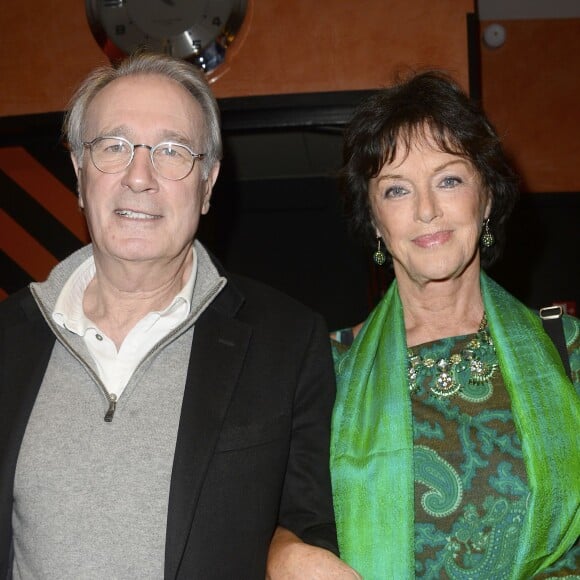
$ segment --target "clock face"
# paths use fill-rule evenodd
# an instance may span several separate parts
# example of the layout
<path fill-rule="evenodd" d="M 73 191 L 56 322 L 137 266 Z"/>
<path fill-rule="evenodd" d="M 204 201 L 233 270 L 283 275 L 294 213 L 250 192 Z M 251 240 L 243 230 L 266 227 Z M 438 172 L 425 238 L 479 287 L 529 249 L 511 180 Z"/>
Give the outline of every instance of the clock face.
<path fill-rule="evenodd" d="M 223 61 L 227 49 L 234 39 L 243 21 L 246 10 L 246 0 L 85 0 L 87 17 L 94 37 L 110 59 L 114 59 L 129 54 L 139 47 L 165 53 L 192 61 L 208 73 Z"/>

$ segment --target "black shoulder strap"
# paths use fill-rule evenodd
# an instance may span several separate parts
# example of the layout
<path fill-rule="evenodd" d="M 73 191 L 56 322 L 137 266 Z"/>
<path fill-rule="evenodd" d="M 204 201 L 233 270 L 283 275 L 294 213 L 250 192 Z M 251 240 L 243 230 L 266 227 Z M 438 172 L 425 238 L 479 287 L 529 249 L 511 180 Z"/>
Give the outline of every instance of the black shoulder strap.
<path fill-rule="evenodd" d="M 563 328 L 562 317 L 563 311 L 561 306 L 548 306 L 540 309 L 539 313 L 545 330 L 550 337 L 557 349 L 562 360 L 567 375 L 571 380 L 571 371 L 568 352 Z"/>

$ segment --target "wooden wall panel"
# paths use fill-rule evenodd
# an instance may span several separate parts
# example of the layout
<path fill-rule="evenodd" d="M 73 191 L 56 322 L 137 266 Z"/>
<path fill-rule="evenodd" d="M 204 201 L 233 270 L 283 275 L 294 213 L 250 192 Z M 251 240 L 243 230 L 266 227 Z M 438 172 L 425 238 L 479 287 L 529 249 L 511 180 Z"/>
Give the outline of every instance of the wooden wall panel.
<path fill-rule="evenodd" d="M 499 132 L 504 136 L 506 146 L 524 178 L 524 190 L 531 192 L 580 192 L 580 105 L 580 19 L 556 20 L 515 20 L 502 22 L 506 32 L 506 41 L 500 48 L 492 49 L 483 46 L 481 50 L 483 105 Z M 482 22 L 481 31 L 490 23 Z"/>
<path fill-rule="evenodd" d="M 443 66 L 453 71 L 462 83 L 467 81 L 466 13 L 474 11 L 473 0 L 362 0 L 355 2 L 348 0 L 250 0 L 248 17 L 226 64 L 211 75 L 217 96 L 222 97 L 344 90 L 373 88 L 389 83 L 393 72 L 402 65 L 425 66 Z M 0 74 L 4 88 L 0 93 L 0 115 L 18 115 L 63 110 L 73 89 L 92 68 L 107 61 L 91 34 L 82 0 L 31 0 L 27 2 L 4 2 L 0 18 Z"/>
<path fill-rule="evenodd" d="M 3 89 L 0 93 L 0 115 L 17 115 L 64 110 L 73 90 L 84 76 L 96 65 L 106 63 L 107 59 L 93 39 L 86 18 L 83 0 L 33 0 L 28 2 L 3 2 L 0 14 L 0 77 L 3 81 Z"/>
<path fill-rule="evenodd" d="M 256 0 L 239 48 L 231 60 L 228 71 L 218 76 L 215 86 L 218 96 L 235 96 L 352 90 L 374 88 L 388 84 L 397 70 L 408 67 L 444 67 L 453 72 L 465 86 L 467 79 L 467 51 L 466 14 L 474 11 L 473 0 L 414 0 L 403 2 L 396 0 L 320 0 L 316 3 L 309 0 Z"/>

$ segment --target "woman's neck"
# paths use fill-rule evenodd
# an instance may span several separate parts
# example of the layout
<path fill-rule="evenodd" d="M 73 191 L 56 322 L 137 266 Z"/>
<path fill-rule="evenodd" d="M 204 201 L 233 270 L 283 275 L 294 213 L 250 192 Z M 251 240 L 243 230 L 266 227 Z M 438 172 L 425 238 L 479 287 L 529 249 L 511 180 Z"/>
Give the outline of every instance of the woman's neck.
<path fill-rule="evenodd" d="M 403 279 L 399 281 L 399 292 L 403 306 L 407 343 L 409 347 L 447 337 L 469 334 L 478 330 L 483 316 L 484 310 L 479 279 L 479 275 L 475 276 L 466 274 L 450 280 L 431 282 L 421 285 Z"/>

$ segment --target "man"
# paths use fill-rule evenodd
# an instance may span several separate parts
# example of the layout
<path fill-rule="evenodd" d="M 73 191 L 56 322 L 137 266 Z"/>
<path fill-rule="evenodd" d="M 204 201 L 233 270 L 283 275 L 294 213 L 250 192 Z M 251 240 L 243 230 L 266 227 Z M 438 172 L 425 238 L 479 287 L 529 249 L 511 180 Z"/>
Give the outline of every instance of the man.
<path fill-rule="evenodd" d="M 63 127 L 78 180 L 79 204 L 86 217 L 92 243 L 58 264 L 45 282 L 34 284 L 0 303 L 0 572 L 18 578 L 264 578 L 269 544 L 276 529 L 280 554 L 290 554 L 284 547 L 301 544 L 297 553 L 309 555 L 307 544 L 332 567 L 338 565 L 328 465 L 329 421 L 334 395 L 333 373 L 325 327 L 319 316 L 286 297 L 259 284 L 227 274 L 195 238 L 200 215 L 207 213 L 222 154 L 217 104 L 201 74 L 185 62 L 165 56 L 143 54 L 91 73 L 74 96 Z"/>

